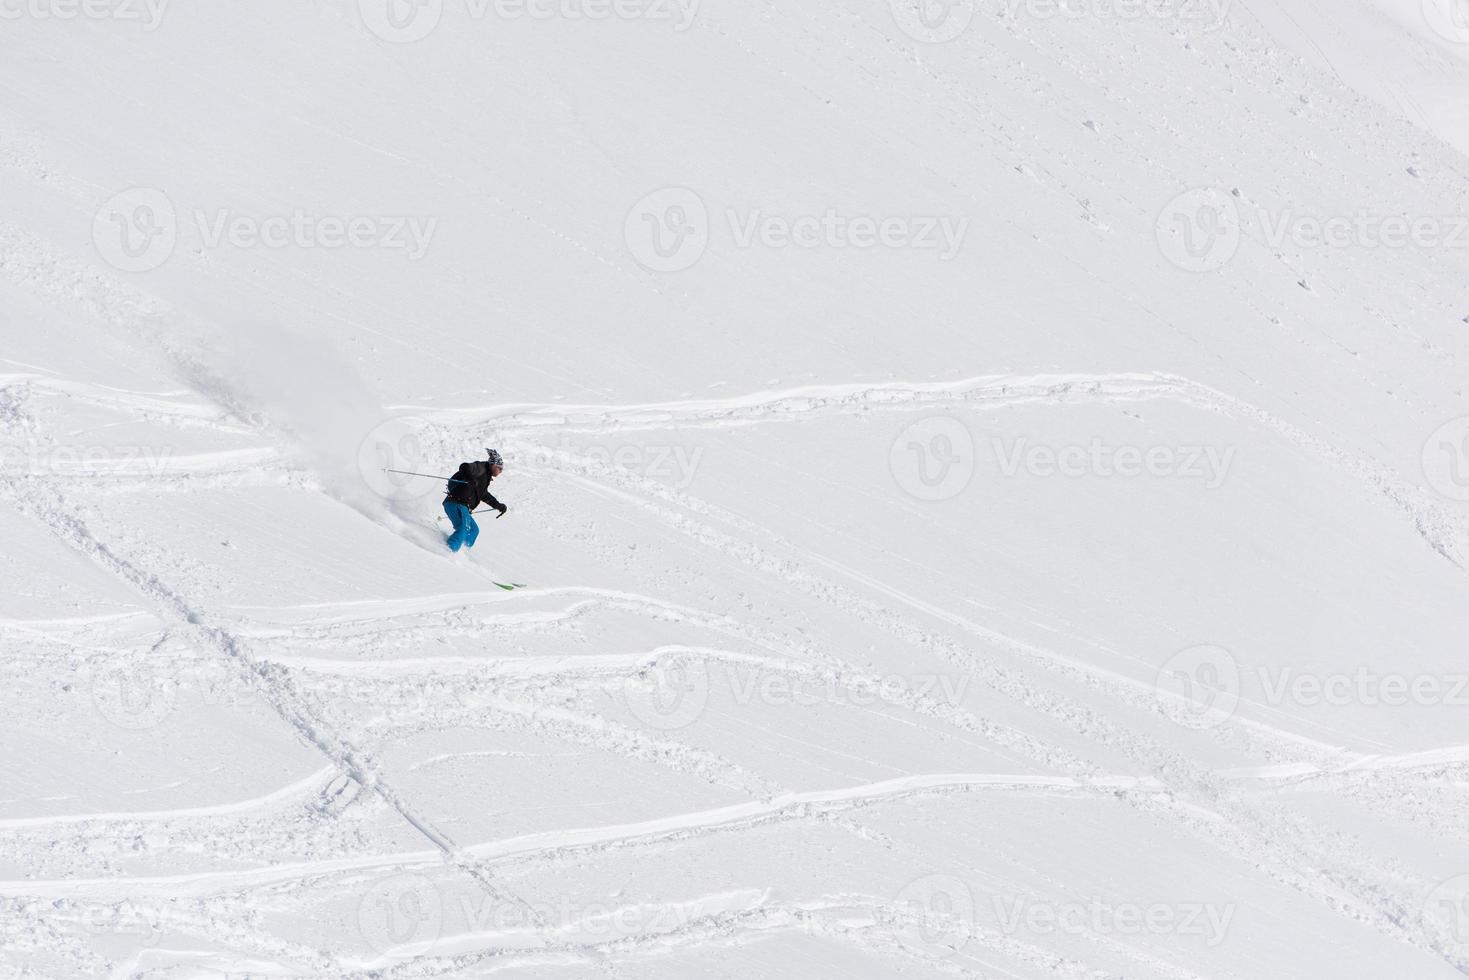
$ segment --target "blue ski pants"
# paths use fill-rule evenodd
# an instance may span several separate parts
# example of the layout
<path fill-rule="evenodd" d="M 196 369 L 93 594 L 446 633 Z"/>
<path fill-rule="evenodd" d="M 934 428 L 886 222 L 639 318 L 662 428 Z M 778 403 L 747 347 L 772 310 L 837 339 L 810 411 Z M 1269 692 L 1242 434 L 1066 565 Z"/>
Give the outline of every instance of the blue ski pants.
<path fill-rule="evenodd" d="M 454 532 L 448 539 L 447 543 L 451 551 L 458 552 L 461 547 L 473 548 L 479 533 L 479 528 L 469 509 L 461 504 L 446 500 L 443 505 L 446 514 L 454 526 Z"/>

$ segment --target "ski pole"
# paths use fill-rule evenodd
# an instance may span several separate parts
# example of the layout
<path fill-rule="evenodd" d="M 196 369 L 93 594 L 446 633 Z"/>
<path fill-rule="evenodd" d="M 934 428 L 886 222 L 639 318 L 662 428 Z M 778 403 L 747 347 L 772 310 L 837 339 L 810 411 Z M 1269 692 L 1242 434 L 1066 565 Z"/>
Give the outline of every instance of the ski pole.
<path fill-rule="evenodd" d="M 451 483 L 468 483 L 466 481 L 434 475 L 385 468 L 383 472 L 440 480 L 445 480 Z"/>

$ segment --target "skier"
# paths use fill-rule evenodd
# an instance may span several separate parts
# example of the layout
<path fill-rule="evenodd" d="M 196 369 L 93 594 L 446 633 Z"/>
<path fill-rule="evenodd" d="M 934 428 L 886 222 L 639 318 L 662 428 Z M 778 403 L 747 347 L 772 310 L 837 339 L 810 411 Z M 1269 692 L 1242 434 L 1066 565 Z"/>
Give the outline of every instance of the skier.
<path fill-rule="evenodd" d="M 489 483 L 503 472 L 504 461 L 496 449 L 487 449 L 487 461 L 462 463 L 448 484 L 443 507 L 454 527 L 454 532 L 446 541 L 451 551 L 458 552 L 461 547 L 473 548 L 479 532 L 479 527 L 471 515 L 479 504 L 483 503 L 498 511 L 497 519 L 504 516 L 508 509 L 506 505 L 498 501 L 489 491 Z"/>

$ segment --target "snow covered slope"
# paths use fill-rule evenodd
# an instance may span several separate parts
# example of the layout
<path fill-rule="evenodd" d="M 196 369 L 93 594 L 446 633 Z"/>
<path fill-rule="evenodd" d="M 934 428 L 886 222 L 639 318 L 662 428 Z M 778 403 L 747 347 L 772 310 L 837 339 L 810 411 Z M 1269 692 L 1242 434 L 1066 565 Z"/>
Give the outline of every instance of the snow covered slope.
<path fill-rule="evenodd" d="M 1283 50 L 1257 4 L 833 3 L 312 0 L 274 7 L 37 1 L 5 9 L 0 105 L 0 976 L 177 977 L 1454 977 L 1469 969 L 1469 673 L 1463 659 L 1468 551 L 1469 160 L 1402 114 Z M 495 445 L 510 463 L 495 489 L 511 508 L 467 555 L 446 554 L 438 484 L 383 469 L 441 474 Z"/>
<path fill-rule="evenodd" d="M 1469 81 L 1469 5 L 1460 0 L 1362 0 L 1328 3 L 1315 0 L 1237 0 L 1235 15 L 1308 64 L 1409 119 L 1461 150 L 1469 153 L 1469 102 L 1463 97 Z"/>

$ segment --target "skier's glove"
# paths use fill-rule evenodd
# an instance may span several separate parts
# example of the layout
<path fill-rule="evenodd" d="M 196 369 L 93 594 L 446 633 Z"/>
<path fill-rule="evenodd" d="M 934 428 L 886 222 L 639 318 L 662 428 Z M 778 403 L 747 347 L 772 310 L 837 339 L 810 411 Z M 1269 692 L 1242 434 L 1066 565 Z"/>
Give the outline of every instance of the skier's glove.
<path fill-rule="evenodd" d="M 499 513 L 496 519 L 500 519 L 505 515 L 508 510 L 508 506 L 502 503 L 498 505 L 498 509 Z"/>

